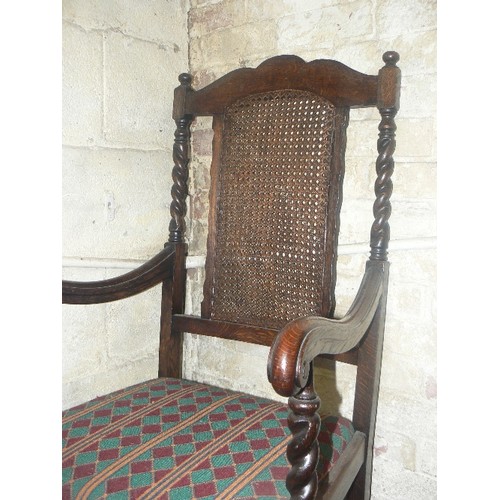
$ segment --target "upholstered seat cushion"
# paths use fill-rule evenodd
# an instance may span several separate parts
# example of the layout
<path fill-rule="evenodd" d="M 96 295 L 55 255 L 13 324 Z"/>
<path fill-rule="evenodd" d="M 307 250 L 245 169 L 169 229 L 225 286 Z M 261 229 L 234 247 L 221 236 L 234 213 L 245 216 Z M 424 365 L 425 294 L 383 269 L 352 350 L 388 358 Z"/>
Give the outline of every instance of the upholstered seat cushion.
<path fill-rule="evenodd" d="M 290 434 L 287 425 L 288 406 L 275 401 L 185 380 L 160 378 L 124 389 L 63 412 L 63 499 L 76 498 L 144 499 L 161 498 L 177 500 L 227 498 L 288 498 L 285 481 L 289 466 L 286 457 L 286 447 Z M 321 453 L 318 469 L 319 478 L 324 477 L 355 432 L 347 419 L 330 417 L 323 419 L 319 440 Z"/>

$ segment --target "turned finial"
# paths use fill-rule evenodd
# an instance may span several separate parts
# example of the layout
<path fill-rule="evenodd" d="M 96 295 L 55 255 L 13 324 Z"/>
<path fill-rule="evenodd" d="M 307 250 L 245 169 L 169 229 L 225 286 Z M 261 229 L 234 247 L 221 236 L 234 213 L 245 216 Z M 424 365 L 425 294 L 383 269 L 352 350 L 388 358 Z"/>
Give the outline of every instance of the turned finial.
<path fill-rule="evenodd" d="M 386 66 L 395 66 L 399 60 L 400 58 L 399 54 L 397 52 L 393 51 L 388 51 L 383 54 L 383 60 L 386 64 Z"/>
<path fill-rule="evenodd" d="M 192 77 L 190 74 L 186 73 L 183 73 L 179 75 L 178 79 L 182 86 L 190 86 L 190 85 L 192 82 Z"/>

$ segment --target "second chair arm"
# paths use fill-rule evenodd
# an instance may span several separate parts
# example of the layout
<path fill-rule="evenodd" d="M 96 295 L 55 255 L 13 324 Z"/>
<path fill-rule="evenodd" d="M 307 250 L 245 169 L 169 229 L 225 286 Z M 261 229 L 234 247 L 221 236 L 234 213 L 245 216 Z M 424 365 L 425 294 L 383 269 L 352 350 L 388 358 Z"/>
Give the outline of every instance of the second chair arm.
<path fill-rule="evenodd" d="M 368 261 L 364 275 L 356 297 L 346 315 L 340 319 L 331 319 L 322 317 L 310 316 L 291 321 L 280 332 L 274 341 L 269 354 L 267 371 L 269 380 L 278 394 L 289 397 L 297 390 L 305 386 L 309 376 L 310 364 L 319 354 L 339 354 L 349 351 L 359 343 L 367 331 L 373 319 L 380 301 L 387 278 L 389 263 L 380 261 Z"/>
<path fill-rule="evenodd" d="M 62 280 L 62 302 L 68 304 L 94 304 L 108 302 L 121 299 L 135 295 L 148 289 L 172 277 L 176 253 L 176 244 L 168 243 L 163 250 L 136 269 L 115 278 L 97 281 L 85 282 Z"/>

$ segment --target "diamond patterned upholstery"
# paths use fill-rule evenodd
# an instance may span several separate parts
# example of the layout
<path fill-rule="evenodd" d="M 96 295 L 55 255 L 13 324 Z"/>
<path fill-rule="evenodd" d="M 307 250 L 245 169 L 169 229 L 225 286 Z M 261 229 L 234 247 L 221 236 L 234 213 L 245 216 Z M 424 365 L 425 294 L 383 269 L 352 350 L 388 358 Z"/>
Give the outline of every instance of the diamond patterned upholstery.
<path fill-rule="evenodd" d="M 285 482 L 289 467 L 286 457 L 286 448 L 290 433 L 287 426 L 288 407 L 279 402 L 184 380 L 160 378 L 127 388 L 63 412 L 63 499 L 106 498 L 115 499 L 134 498 L 148 499 L 157 498 L 177 500 L 200 499 L 269 498 L 288 498 Z M 355 431 L 347 419 L 324 417 L 319 438 L 320 445 L 319 478 L 324 477 L 347 444 Z"/>

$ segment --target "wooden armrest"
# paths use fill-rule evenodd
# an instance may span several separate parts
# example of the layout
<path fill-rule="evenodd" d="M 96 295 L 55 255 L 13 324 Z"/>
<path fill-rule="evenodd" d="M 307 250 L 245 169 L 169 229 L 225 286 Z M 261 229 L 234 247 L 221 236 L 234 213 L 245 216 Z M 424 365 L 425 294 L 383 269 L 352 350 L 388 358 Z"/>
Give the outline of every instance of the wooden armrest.
<path fill-rule="evenodd" d="M 135 295 L 148 289 L 172 277 L 176 252 L 176 244 L 167 244 L 161 252 L 136 269 L 118 277 L 104 280 L 86 282 L 62 280 L 62 303 L 71 304 L 92 304 L 108 302 L 121 299 Z"/>
<path fill-rule="evenodd" d="M 305 387 L 309 376 L 310 364 L 317 355 L 324 354 L 337 354 L 344 353 L 354 348 L 364 336 L 374 317 L 387 280 L 388 272 L 388 262 L 378 261 L 367 261 L 365 273 L 357 294 L 349 310 L 342 319 L 332 319 L 313 316 L 301 318 L 290 322 L 282 329 L 274 341 L 269 354 L 267 371 L 269 380 L 278 394 L 290 397 L 297 388 Z"/>

